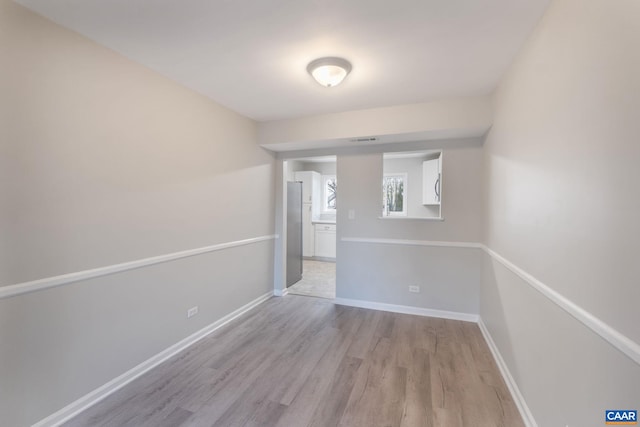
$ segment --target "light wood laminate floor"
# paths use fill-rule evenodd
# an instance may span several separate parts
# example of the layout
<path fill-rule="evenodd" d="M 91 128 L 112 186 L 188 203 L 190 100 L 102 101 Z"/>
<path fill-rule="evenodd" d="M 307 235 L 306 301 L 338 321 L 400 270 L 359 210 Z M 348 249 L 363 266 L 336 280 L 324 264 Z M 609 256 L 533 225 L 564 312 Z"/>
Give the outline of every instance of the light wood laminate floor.
<path fill-rule="evenodd" d="M 520 427 L 524 425 L 476 324 L 465 322 L 390 313 L 335 305 L 329 300 L 290 295 L 272 299 L 177 355 L 65 424 L 66 427 L 89 426 L 194 426 L 299 427 L 312 426 L 375 427 L 399 426 L 459 427 Z"/>

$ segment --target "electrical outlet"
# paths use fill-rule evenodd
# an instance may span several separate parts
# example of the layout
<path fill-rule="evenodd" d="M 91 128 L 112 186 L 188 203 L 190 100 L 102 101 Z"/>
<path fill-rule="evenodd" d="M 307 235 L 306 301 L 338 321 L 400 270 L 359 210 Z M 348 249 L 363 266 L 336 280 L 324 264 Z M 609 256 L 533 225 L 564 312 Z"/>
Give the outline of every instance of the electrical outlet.
<path fill-rule="evenodd" d="M 420 291 L 420 287 L 416 285 L 410 285 L 409 288 L 409 292 L 415 293 L 419 293 Z"/>
<path fill-rule="evenodd" d="M 188 309 L 187 314 L 187 318 L 190 318 L 198 314 L 198 306 L 191 307 L 193 308 Z"/>

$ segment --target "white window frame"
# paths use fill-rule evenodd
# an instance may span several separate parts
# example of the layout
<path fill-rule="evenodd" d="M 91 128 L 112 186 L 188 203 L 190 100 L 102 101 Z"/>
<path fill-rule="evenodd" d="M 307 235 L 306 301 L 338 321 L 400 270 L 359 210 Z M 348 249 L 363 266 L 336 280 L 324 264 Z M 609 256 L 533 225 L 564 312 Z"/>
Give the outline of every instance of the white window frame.
<path fill-rule="evenodd" d="M 384 173 L 384 177 L 382 185 L 383 193 L 383 210 L 382 217 L 397 216 L 404 217 L 408 216 L 408 173 Z M 403 182 L 403 210 L 400 212 L 387 212 L 386 193 L 384 190 L 385 188 L 385 179 L 389 177 L 401 177 Z"/>
<path fill-rule="evenodd" d="M 336 214 L 336 208 L 328 208 L 328 200 L 329 194 L 327 185 L 329 181 L 334 180 L 336 181 L 336 190 L 337 188 L 337 179 L 336 175 L 322 175 L 322 212 L 330 214 Z M 336 205 L 337 208 L 337 202 Z"/>

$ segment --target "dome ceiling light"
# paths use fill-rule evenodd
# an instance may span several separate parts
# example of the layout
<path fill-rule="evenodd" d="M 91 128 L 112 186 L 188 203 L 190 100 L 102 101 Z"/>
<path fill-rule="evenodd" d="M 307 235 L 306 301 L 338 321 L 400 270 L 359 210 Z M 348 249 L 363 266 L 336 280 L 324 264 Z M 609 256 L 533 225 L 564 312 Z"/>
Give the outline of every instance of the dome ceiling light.
<path fill-rule="evenodd" d="M 352 68 L 351 64 L 346 60 L 342 58 L 332 57 L 326 57 L 314 60 L 307 66 L 307 70 L 312 77 L 321 85 L 327 87 L 331 87 L 336 86 L 341 83 L 351 70 Z"/>

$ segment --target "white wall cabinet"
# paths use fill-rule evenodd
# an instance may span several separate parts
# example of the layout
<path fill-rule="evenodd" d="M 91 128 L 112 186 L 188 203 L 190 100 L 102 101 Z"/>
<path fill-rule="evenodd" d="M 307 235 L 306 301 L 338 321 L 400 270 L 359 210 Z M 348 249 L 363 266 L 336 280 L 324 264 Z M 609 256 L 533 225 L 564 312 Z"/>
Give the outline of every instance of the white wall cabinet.
<path fill-rule="evenodd" d="M 294 180 L 302 182 L 302 192 L 303 204 L 302 209 L 303 233 L 303 257 L 311 257 L 315 256 L 315 233 L 313 221 L 318 218 L 320 214 L 321 198 L 321 176 L 318 172 L 312 171 L 299 171 L 294 174 Z"/>
<path fill-rule="evenodd" d="M 303 183 L 302 194 L 303 192 L 303 204 L 313 204 L 313 216 L 316 217 L 320 214 L 321 200 L 321 191 L 322 189 L 321 176 L 318 172 L 312 171 L 298 171 L 294 173 L 295 181 L 299 181 Z"/>
<path fill-rule="evenodd" d="M 315 256 L 327 258 L 336 258 L 336 226 L 332 224 L 315 224 Z"/>
<path fill-rule="evenodd" d="M 423 205 L 440 205 L 441 201 L 441 185 L 442 167 L 441 156 L 436 157 L 438 158 L 423 161 L 422 192 Z"/>

